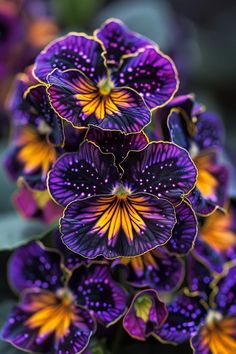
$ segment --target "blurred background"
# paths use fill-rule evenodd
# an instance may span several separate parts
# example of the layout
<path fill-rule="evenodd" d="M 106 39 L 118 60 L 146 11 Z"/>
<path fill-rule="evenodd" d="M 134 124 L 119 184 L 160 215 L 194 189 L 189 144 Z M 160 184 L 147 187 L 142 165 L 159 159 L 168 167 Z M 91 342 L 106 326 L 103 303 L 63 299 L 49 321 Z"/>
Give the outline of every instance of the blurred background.
<path fill-rule="evenodd" d="M 0 0 L 0 147 L 2 156 L 7 144 L 10 128 L 9 119 L 6 107 L 9 92 L 16 74 L 28 65 L 32 64 L 37 53 L 49 42 L 56 37 L 69 31 L 83 31 L 91 34 L 108 17 L 116 17 L 125 22 L 128 27 L 148 37 L 158 43 L 161 49 L 172 57 L 179 71 L 181 85 L 179 93 L 195 93 L 197 100 L 205 104 L 209 110 L 216 112 L 223 119 L 226 129 L 225 137 L 227 152 L 227 158 L 236 163 L 236 70 L 235 66 L 236 48 L 236 2 L 232 0 L 223 2 L 211 0 L 200 1 L 188 0 Z M 1 168 L 0 177 L 1 192 L 0 209 L 0 227 L 2 234 L 0 242 L 6 248 L 6 254 L 1 255 L 1 262 L 8 258 L 6 243 L 8 238 L 21 230 L 20 222 L 13 211 L 10 195 L 16 187 L 10 183 Z M 140 353 L 163 353 L 184 354 L 192 353 L 187 345 L 176 348 L 171 346 L 163 346 L 153 339 L 143 344 L 131 341 L 126 346 L 127 340 L 126 335 L 122 340 L 124 348 L 123 354 L 133 351 Z M 6 280 L 1 279 L 0 294 L 4 291 Z M 15 349 L 11 352 L 6 347 L 3 354 L 19 352 Z"/>

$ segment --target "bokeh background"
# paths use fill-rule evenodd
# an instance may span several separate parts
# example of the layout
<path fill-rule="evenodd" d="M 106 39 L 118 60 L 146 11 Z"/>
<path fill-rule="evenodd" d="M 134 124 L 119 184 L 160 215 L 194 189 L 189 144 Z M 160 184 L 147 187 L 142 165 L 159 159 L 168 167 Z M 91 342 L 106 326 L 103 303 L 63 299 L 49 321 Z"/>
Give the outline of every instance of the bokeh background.
<path fill-rule="evenodd" d="M 179 93 L 195 93 L 198 100 L 206 105 L 208 109 L 217 113 L 223 120 L 226 128 L 225 137 L 227 155 L 223 157 L 234 165 L 236 158 L 236 68 L 235 60 L 236 54 L 236 0 L 228 0 L 223 2 L 212 0 L 66 0 L 0 0 L 0 146 L 1 158 L 3 157 L 10 130 L 10 121 L 6 107 L 10 90 L 16 73 L 23 70 L 25 66 L 32 64 L 37 53 L 50 41 L 54 38 L 69 31 L 82 31 L 90 33 L 106 19 L 110 17 L 115 17 L 121 19 L 132 29 L 148 37 L 157 42 L 162 50 L 173 58 L 179 71 L 181 84 Z M 15 213 L 11 204 L 11 195 L 16 186 L 10 183 L 1 167 L 0 178 L 0 228 L 1 232 L 0 243 L 5 250 L 0 255 L 1 266 L 0 285 L 0 296 L 9 291 L 5 275 L 5 268 L 9 253 L 8 241 L 13 239 L 16 245 L 21 242 L 21 234 L 25 233 L 25 225 Z M 187 345 L 176 348 L 171 346 L 164 346 L 152 339 L 143 344 L 132 341 L 126 346 L 127 339 L 125 334 L 121 341 L 123 343 L 122 354 L 133 352 L 140 353 L 187 354 L 192 352 Z M 0 348 L 4 354 L 16 354 L 20 352 L 1 344 Z M 230 186 L 231 194 L 235 194 L 235 177 L 233 173 Z M 0 312 L 0 325 L 4 316 Z M 29 223 L 26 228 L 29 232 Z"/>

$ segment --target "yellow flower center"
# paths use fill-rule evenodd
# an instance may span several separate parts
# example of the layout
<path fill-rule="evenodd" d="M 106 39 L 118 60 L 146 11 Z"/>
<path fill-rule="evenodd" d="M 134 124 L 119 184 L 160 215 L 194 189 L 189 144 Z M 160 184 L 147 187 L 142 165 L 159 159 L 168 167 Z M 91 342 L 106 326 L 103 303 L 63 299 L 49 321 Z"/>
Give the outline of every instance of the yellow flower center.
<path fill-rule="evenodd" d="M 100 80 L 100 82 L 98 84 L 99 91 L 102 96 L 106 96 L 110 94 L 111 91 L 114 87 L 114 85 L 109 76 L 107 78 Z"/>
<path fill-rule="evenodd" d="M 152 306 L 152 302 L 151 297 L 146 294 L 146 295 L 141 296 L 136 299 L 134 307 L 136 312 L 136 316 L 140 318 L 145 322 L 147 322 L 149 318 L 150 311 Z"/>

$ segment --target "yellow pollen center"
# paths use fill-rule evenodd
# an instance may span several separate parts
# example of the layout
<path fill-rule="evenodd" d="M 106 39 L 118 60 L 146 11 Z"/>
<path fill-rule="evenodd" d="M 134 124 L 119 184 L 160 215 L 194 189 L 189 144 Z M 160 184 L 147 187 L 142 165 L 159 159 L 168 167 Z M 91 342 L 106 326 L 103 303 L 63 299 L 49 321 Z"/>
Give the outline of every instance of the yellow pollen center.
<path fill-rule="evenodd" d="M 128 195 L 132 194 L 131 193 L 131 190 L 127 188 L 125 188 L 121 183 L 119 186 L 114 189 L 112 194 L 116 195 L 119 199 L 126 199 Z"/>
<path fill-rule="evenodd" d="M 152 301 L 150 297 L 151 296 L 145 295 L 138 297 L 137 299 L 134 306 L 135 307 L 136 315 L 136 316 L 140 318 L 145 322 L 147 322 L 149 317 L 150 312 L 152 305 Z"/>
<path fill-rule="evenodd" d="M 98 84 L 99 91 L 102 96 L 106 96 L 110 94 L 111 90 L 114 88 L 114 84 L 113 83 L 109 77 L 105 78 L 107 79 L 102 79 Z"/>

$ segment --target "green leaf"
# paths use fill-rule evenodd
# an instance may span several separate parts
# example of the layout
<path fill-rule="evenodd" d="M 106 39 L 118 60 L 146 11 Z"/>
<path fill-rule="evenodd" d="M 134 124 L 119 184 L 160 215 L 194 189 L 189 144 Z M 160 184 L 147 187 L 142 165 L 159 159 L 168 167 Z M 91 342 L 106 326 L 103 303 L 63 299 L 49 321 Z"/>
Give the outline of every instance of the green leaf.
<path fill-rule="evenodd" d="M 27 220 L 23 219 L 15 212 L 7 213 L 0 216 L 0 228 L 1 232 L 0 243 L 0 251 L 7 250 L 11 250 L 32 240 L 37 240 L 42 238 L 52 231 L 52 227 L 45 226 L 44 224 L 38 221 Z"/>

